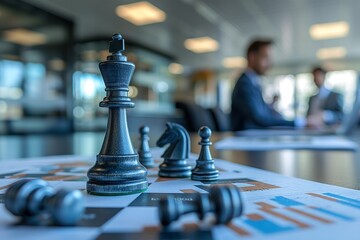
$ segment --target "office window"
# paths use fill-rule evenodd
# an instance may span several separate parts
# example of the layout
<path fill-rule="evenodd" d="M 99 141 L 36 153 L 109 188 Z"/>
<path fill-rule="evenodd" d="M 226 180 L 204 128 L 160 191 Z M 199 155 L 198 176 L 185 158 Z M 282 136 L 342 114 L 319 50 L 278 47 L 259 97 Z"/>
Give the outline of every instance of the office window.
<path fill-rule="evenodd" d="M 357 75 L 356 71 L 350 70 L 345 70 L 341 71 L 332 71 L 327 73 L 325 83 L 326 87 L 331 90 L 342 94 L 344 99 L 343 106 L 344 111 L 347 112 L 351 110 L 355 99 L 355 93 L 357 85 Z M 316 94 L 318 90 L 313 81 L 313 77 L 311 73 L 304 73 L 296 75 L 296 93 L 297 111 L 297 115 L 305 117 L 308 110 L 308 103 L 309 99 L 312 95 Z"/>
<path fill-rule="evenodd" d="M 293 75 L 282 75 L 278 76 L 272 76 L 266 78 L 262 85 L 263 89 L 263 95 L 266 102 L 271 105 L 274 109 L 280 113 L 287 119 L 293 119 L 295 116 L 295 101 L 294 97 L 295 89 L 295 79 Z"/>
<path fill-rule="evenodd" d="M 317 90 L 316 86 L 313 81 L 313 78 L 311 73 L 302 73 L 296 75 L 296 96 L 295 96 L 297 108 L 297 116 L 302 117 L 306 117 L 308 109 L 308 105 L 309 99 L 312 95 L 316 94 Z"/>
<path fill-rule="evenodd" d="M 344 103 L 343 107 L 345 112 L 351 111 L 355 99 L 355 95 L 357 86 L 357 75 L 356 71 L 352 70 L 345 70 L 343 71 L 337 71 L 329 72 L 326 77 L 326 79 L 325 86 L 334 91 L 342 94 L 344 98 Z"/>
<path fill-rule="evenodd" d="M 47 94 L 46 88 L 45 90 L 46 85 L 44 83 L 46 70 L 44 65 L 43 64 L 35 63 L 27 63 L 25 69 L 26 69 L 25 74 L 25 93 L 27 97 L 34 98 L 41 98 L 45 97 L 42 95 Z"/>

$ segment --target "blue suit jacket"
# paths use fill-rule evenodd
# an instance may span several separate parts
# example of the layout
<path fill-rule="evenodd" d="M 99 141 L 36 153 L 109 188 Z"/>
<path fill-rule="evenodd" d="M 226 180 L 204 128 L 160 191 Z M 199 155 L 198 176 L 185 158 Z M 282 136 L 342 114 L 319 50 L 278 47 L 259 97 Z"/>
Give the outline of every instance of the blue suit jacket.
<path fill-rule="evenodd" d="M 265 102 L 262 95 L 260 87 L 253 83 L 246 73 L 243 73 L 238 80 L 233 91 L 232 98 L 231 113 L 232 127 L 234 131 L 237 131 L 247 129 L 251 129 L 266 128 L 276 126 L 294 126 L 294 121 L 288 121 L 282 118 L 280 114 L 276 114 Z"/>

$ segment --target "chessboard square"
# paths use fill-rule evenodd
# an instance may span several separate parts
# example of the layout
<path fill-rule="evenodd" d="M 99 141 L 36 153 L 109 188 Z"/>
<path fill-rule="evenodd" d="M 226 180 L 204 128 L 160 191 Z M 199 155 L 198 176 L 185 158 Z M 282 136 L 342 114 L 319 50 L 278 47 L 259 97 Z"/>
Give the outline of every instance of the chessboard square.
<path fill-rule="evenodd" d="M 247 178 L 236 178 L 232 179 L 230 178 L 228 179 L 220 179 L 211 183 L 211 185 L 195 185 L 197 187 L 203 190 L 208 192 L 210 188 L 210 186 L 214 184 L 219 185 L 234 185 L 241 189 L 241 190 L 245 192 L 250 191 L 267 190 L 276 188 L 280 188 L 278 186 L 254 180 Z"/>
<path fill-rule="evenodd" d="M 183 189 L 191 189 L 200 193 L 207 193 L 193 185 L 200 184 L 202 183 L 199 181 L 195 181 L 188 179 L 176 179 L 162 178 L 158 178 L 149 188 L 146 192 L 149 193 L 180 193 L 184 192 Z"/>
<path fill-rule="evenodd" d="M 128 207 L 123 209 L 123 210 L 104 225 L 103 224 L 102 228 L 104 232 L 119 232 L 128 231 L 132 232 L 133 231 L 137 232 L 146 230 L 150 232 L 156 231 L 160 231 L 160 226 L 157 207 Z"/>
<path fill-rule="evenodd" d="M 171 232 L 167 231 L 155 232 L 134 232 L 112 233 L 103 233 L 95 240 L 107 240 L 120 239 L 143 240 L 157 240 L 161 239 L 182 240 L 200 240 L 198 239 L 205 240 L 211 240 L 213 239 L 212 232 L 209 230 L 197 230 L 193 231 L 181 231 Z"/>
<path fill-rule="evenodd" d="M 156 172 L 156 175 L 151 175 L 150 176 L 149 171 L 148 172 L 147 178 L 149 185 L 149 186 L 156 181 L 158 177 Z"/>
<path fill-rule="evenodd" d="M 160 233 L 160 238 L 158 239 L 165 239 L 180 240 L 185 239 L 196 240 L 201 239 L 212 240 L 213 238 L 211 230 L 207 230 L 195 229 L 194 230 L 188 231 L 183 231 L 169 232 L 171 231 L 165 232 L 165 231 Z"/>
<path fill-rule="evenodd" d="M 160 239 L 159 237 L 159 233 L 157 232 L 112 232 L 110 233 L 103 233 L 99 235 L 96 239 L 97 240 L 111 240 L 118 239 L 144 240 L 156 240 Z"/>
<path fill-rule="evenodd" d="M 108 221 L 111 219 L 123 209 L 121 208 L 86 208 L 81 220 L 78 222 L 77 226 L 86 227 L 99 227 L 103 225 Z"/>
<path fill-rule="evenodd" d="M 110 208 L 122 208 L 126 207 L 136 199 L 140 194 L 141 193 L 137 194 L 118 196 L 105 196 L 91 195 L 85 192 L 84 191 L 85 197 L 85 206 L 89 207 Z"/>
<path fill-rule="evenodd" d="M 1 239 L 25 239 L 48 240 L 57 240 L 72 239 L 91 240 L 99 235 L 98 229 L 96 228 L 67 227 L 55 227 L 21 226 L 16 226 L 12 227 L 8 227 L 5 229 L 1 229 Z"/>
<path fill-rule="evenodd" d="M 160 199 L 169 196 L 171 196 L 175 198 L 175 200 L 187 202 L 193 202 L 198 197 L 198 193 L 143 193 L 130 204 L 131 207 L 150 206 L 154 206 L 154 207 L 158 206 Z"/>
<path fill-rule="evenodd" d="M 50 181 L 52 182 L 47 182 L 56 189 L 58 190 L 60 189 L 64 189 L 79 190 L 83 192 L 86 190 L 86 182 L 76 181 Z"/>

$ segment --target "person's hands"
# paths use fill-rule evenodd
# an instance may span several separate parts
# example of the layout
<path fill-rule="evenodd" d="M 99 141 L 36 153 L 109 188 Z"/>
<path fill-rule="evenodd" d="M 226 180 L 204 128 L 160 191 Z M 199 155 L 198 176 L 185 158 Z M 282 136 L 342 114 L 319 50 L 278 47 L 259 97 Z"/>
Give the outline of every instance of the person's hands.
<path fill-rule="evenodd" d="M 307 126 L 310 128 L 321 128 L 325 126 L 325 124 L 323 116 L 323 112 L 318 112 L 320 113 L 313 114 L 309 116 L 308 115 L 307 122 Z"/>

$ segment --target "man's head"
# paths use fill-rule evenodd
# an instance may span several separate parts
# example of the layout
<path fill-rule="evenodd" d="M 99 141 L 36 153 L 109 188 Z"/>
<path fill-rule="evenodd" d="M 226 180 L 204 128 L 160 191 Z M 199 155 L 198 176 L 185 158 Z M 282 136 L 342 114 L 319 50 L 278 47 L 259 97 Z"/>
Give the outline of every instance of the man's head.
<path fill-rule="evenodd" d="M 319 67 L 315 67 L 312 71 L 313 77 L 314 82 L 317 87 L 320 88 L 322 87 L 325 81 L 325 78 L 326 72 L 323 68 Z"/>
<path fill-rule="evenodd" d="M 255 40 L 251 42 L 247 50 L 247 55 L 248 67 L 254 70 L 257 74 L 262 75 L 264 75 L 269 69 L 272 65 L 271 48 L 273 44 L 272 40 L 263 39 L 261 40 Z"/>

